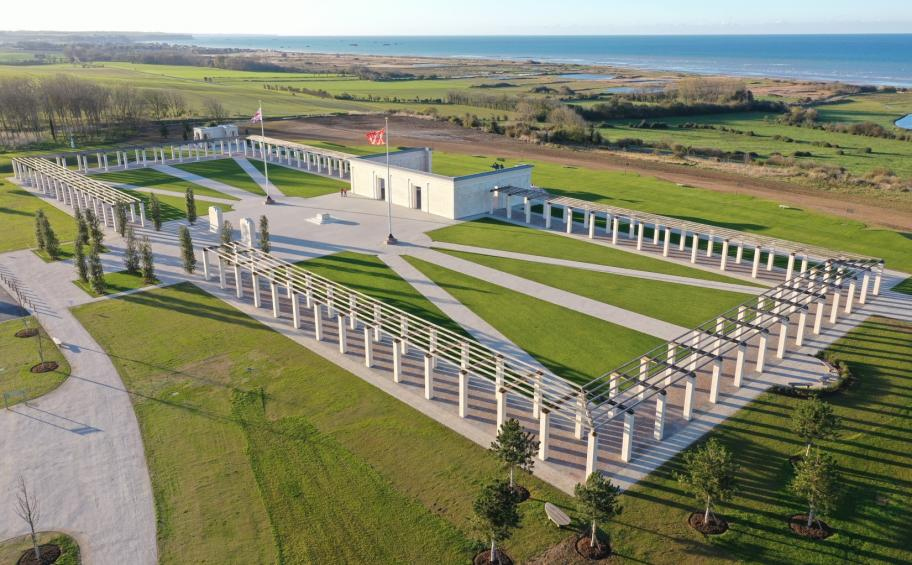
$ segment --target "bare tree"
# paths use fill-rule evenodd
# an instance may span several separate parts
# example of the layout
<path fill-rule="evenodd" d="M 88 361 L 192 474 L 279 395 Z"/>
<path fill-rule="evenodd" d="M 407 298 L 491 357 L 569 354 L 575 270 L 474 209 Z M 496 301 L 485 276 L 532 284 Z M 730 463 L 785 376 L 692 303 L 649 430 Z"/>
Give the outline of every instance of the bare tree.
<path fill-rule="evenodd" d="M 214 98 L 209 98 L 204 101 L 204 113 L 214 120 L 218 122 L 224 121 L 228 116 L 228 112 L 222 103 L 218 100 Z"/>
<path fill-rule="evenodd" d="M 29 493 L 26 483 L 23 477 L 19 475 L 19 490 L 17 494 L 17 503 L 16 512 L 19 517 L 29 525 L 35 558 L 37 563 L 41 563 L 41 555 L 36 530 L 36 525 L 40 516 L 37 501 L 34 495 Z"/>

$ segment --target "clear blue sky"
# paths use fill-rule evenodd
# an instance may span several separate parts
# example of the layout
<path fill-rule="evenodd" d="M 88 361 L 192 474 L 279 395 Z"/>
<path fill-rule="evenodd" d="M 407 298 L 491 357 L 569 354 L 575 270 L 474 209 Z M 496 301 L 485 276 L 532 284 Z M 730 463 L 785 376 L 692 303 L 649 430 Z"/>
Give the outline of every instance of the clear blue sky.
<path fill-rule="evenodd" d="M 169 32 L 298 35 L 463 35 L 486 34 L 606 34 L 843 33 L 912 32 L 912 0 L 584 0 L 562 1 L 522 0 L 196 0 L 160 0 L 153 2 L 94 0 L 42 0 L 30 2 L 11 0 L 0 23 L 2 29 L 165 31 Z"/>

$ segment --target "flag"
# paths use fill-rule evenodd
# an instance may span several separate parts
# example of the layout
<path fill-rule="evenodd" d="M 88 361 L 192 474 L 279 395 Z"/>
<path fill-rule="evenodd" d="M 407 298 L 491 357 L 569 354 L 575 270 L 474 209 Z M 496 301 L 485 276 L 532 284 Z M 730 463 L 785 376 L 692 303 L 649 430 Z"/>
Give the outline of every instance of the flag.
<path fill-rule="evenodd" d="M 367 132 L 366 136 L 368 141 L 370 145 L 383 145 L 385 142 L 385 129 L 378 130 Z"/>
<path fill-rule="evenodd" d="M 251 123 L 258 123 L 262 122 L 262 112 L 261 108 L 257 110 L 257 111 L 252 117 L 250 120 Z"/>

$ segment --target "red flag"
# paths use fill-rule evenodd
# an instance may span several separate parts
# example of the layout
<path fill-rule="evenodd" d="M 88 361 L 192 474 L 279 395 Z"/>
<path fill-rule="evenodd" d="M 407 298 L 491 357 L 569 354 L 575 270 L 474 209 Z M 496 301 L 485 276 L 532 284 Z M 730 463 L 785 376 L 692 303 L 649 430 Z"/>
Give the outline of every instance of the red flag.
<path fill-rule="evenodd" d="M 257 123 L 262 122 L 262 111 L 260 107 L 250 120 L 251 123 Z"/>
<path fill-rule="evenodd" d="M 385 145 L 385 129 L 378 130 L 367 132 L 366 136 L 368 141 L 370 145 Z"/>

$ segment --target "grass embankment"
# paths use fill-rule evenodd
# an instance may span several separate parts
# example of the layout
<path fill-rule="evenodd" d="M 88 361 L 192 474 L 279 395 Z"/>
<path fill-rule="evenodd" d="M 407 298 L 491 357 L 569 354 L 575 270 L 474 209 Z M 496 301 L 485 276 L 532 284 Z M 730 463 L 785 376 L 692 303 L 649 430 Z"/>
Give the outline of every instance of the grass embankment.
<path fill-rule="evenodd" d="M 526 261 L 502 258 L 470 253 L 442 250 L 448 254 L 521 277 L 671 323 L 687 327 L 697 326 L 714 316 L 748 300 L 749 295 L 745 294 L 624 276 Z"/>
<path fill-rule="evenodd" d="M 734 284 L 747 285 L 751 283 L 711 272 L 626 251 L 622 249 L 589 243 L 541 230 L 515 225 L 489 218 L 483 218 L 438 229 L 427 233 L 434 241 L 458 244 L 602 265 Z"/>
<path fill-rule="evenodd" d="M 843 495 L 837 510 L 824 519 L 837 533 L 823 542 L 796 537 L 785 523 L 790 515 L 806 512 L 806 506 L 786 490 L 793 471 L 787 457 L 803 452 L 802 442 L 790 430 L 792 412 L 801 399 L 766 393 L 711 432 L 733 452 L 735 461 L 740 465 L 736 498 L 718 510 L 732 524 L 728 533 L 707 538 L 691 529 L 685 522 L 690 512 L 700 509 L 700 503 L 684 493 L 671 474 L 681 466 L 679 455 L 622 496 L 624 512 L 611 528 L 615 551 L 633 561 L 656 563 L 754 562 L 771 563 L 834 563 L 841 562 L 888 563 L 907 562 L 912 554 L 912 539 L 908 535 L 912 497 L 912 457 L 908 449 L 912 434 L 909 424 L 912 345 L 912 325 L 884 318 L 871 318 L 829 348 L 834 354 L 848 362 L 857 380 L 849 389 L 826 398 L 844 424 L 840 438 L 820 443 L 823 449 L 834 455 L 841 470 Z"/>
<path fill-rule="evenodd" d="M 238 188 L 257 195 L 266 195 L 262 189 L 235 160 L 227 159 L 215 159 L 174 165 L 175 168 L 220 182 L 233 187 Z"/>
<path fill-rule="evenodd" d="M 286 196 L 292 197 L 309 198 L 339 192 L 342 187 L 349 187 L 351 183 L 291 169 L 287 167 L 278 165 L 271 165 L 269 169 L 269 181 L 274 185 Z M 263 161 L 250 159 L 250 163 L 262 173 L 264 169 Z"/>
<path fill-rule="evenodd" d="M 192 188 L 196 197 L 206 196 L 231 200 L 237 200 L 237 198 L 210 188 L 186 181 L 151 168 L 144 168 L 104 173 L 91 176 L 95 179 L 114 184 L 126 184 L 136 187 L 164 190 L 181 194 L 185 193 L 187 187 Z"/>
<path fill-rule="evenodd" d="M 71 281 L 79 288 L 91 296 L 96 297 L 115 294 L 127 291 L 145 287 L 150 285 L 146 283 L 141 275 L 137 274 L 131 274 L 125 271 L 118 271 L 120 272 L 105 273 L 104 277 L 105 281 L 105 293 L 99 294 L 94 291 L 89 283 L 85 283 L 80 280 Z M 158 284 L 157 282 L 151 284 Z"/>
<path fill-rule="evenodd" d="M 49 544 L 57 545 L 61 550 L 61 554 L 53 565 L 81 565 L 81 560 L 79 547 L 75 540 L 66 534 L 55 532 L 42 532 L 38 534 L 38 545 Z M 26 535 L 0 542 L 0 563 L 9 564 L 15 564 L 23 553 L 32 549 L 32 541 L 30 536 Z"/>
<path fill-rule="evenodd" d="M 59 240 L 64 241 L 72 240 L 75 236 L 75 222 L 70 216 L 20 187 L 0 179 L 0 225 L 3 229 L 3 235 L 0 239 L 0 253 L 14 250 L 32 248 L 35 244 L 34 214 L 40 209 L 44 211 Z"/>
<path fill-rule="evenodd" d="M 658 338 L 572 310 L 456 272 L 410 256 L 405 259 L 463 304 L 484 319 L 514 343 L 558 375 L 578 383 L 585 383 L 633 357 L 661 344 Z"/>
<path fill-rule="evenodd" d="M 56 370 L 43 373 L 32 373 L 29 369 L 40 362 L 38 337 L 22 338 L 14 337 L 16 332 L 25 328 L 24 319 L 13 319 L 0 323 L 0 374 L 0 394 L 17 393 L 14 397 L 9 397 L 8 403 L 12 405 L 41 396 L 55 389 L 66 380 L 70 373 L 70 366 L 53 342 L 34 317 L 28 317 L 29 326 L 33 328 L 38 327 L 41 333 L 41 345 L 45 361 L 56 361 L 59 365 Z"/>
<path fill-rule="evenodd" d="M 218 562 L 264 563 L 280 560 L 287 562 L 466 562 L 474 551 L 468 537 L 472 502 L 482 480 L 504 472 L 483 449 L 190 284 L 184 284 L 81 306 L 74 313 L 111 356 L 132 396 L 144 439 L 156 500 L 161 563 Z M 506 546 L 515 558 L 529 559 L 565 536 L 548 523 L 541 506 L 546 499 L 568 507 L 568 498 L 535 479 L 524 479 L 535 499 L 522 504 L 523 527 Z"/>

